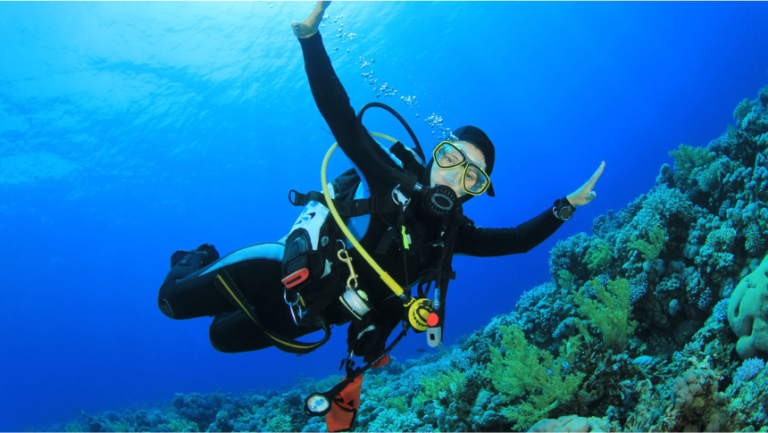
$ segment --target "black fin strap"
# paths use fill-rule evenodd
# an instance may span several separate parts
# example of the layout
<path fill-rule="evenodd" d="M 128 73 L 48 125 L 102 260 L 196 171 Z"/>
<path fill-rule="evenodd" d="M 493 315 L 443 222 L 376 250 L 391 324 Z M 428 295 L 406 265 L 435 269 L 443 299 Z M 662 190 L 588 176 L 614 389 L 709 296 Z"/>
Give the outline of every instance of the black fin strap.
<path fill-rule="evenodd" d="M 325 333 L 324 337 L 319 341 L 315 343 L 307 343 L 301 342 L 268 330 L 261 324 L 253 308 L 248 302 L 245 297 L 236 285 L 229 274 L 223 268 L 216 274 L 216 288 L 234 305 L 239 309 L 270 338 L 274 341 L 276 347 L 288 353 L 305 354 L 314 350 L 326 343 L 330 337 L 330 330 L 326 324 L 321 327 Z"/>

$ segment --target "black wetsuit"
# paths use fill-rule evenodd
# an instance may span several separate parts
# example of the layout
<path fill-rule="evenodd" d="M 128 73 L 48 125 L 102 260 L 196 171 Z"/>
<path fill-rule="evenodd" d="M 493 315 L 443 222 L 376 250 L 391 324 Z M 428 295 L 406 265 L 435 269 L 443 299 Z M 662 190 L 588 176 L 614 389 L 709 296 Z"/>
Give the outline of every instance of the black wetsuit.
<path fill-rule="evenodd" d="M 280 244 L 268 243 L 248 247 L 234 252 L 198 271 L 194 263 L 173 267 L 161 288 L 159 300 L 161 311 L 176 319 L 216 315 L 210 331 L 211 342 L 218 351 L 233 352 L 256 350 L 273 345 L 272 341 L 214 288 L 215 269 L 224 267 L 251 304 L 265 327 L 293 338 L 312 332 L 318 328 L 296 327 L 283 297 Z M 363 175 L 372 195 L 391 192 L 398 182 L 385 169 L 372 159 L 364 146 L 370 146 L 386 161 L 392 161 L 377 143 L 363 143 L 355 112 L 343 87 L 335 73 L 319 33 L 307 39 L 299 39 L 303 52 L 307 76 L 316 104 L 342 149 Z M 406 225 L 411 236 L 412 246 L 408 251 L 399 250 L 397 241 L 386 245 L 381 241 L 397 222 L 396 213 L 371 215 L 370 224 L 360 243 L 381 267 L 403 287 L 410 287 L 419 280 L 423 271 L 436 268 L 442 249 L 437 245 L 445 226 L 420 212 L 418 204 L 412 203 L 406 215 Z M 500 229 L 479 228 L 467 219 L 459 230 L 454 253 L 482 257 L 497 256 L 527 252 L 553 234 L 564 223 L 553 215 L 552 207 L 548 207 L 541 214 L 517 227 Z M 384 284 L 373 270 L 355 250 L 350 250 L 360 286 L 366 291 L 373 306 L 374 322 L 380 330 L 375 348 L 380 350 L 388 335 L 401 319 L 402 304 Z M 336 301 L 322 314 L 327 324 L 340 324 L 350 320 L 340 302 Z M 326 284 L 343 284 L 344 278 L 324 279 Z"/>

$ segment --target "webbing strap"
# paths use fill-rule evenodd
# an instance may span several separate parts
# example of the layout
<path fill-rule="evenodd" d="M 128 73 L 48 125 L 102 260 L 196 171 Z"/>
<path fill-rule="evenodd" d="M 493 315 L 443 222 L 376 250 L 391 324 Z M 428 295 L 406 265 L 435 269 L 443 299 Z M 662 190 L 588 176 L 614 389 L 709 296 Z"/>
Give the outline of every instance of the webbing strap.
<path fill-rule="evenodd" d="M 354 217 L 376 213 L 388 213 L 397 211 L 398 207 L 392 200 L 388 200 L 385 194 L 380 197 L 374 196 L 364 199 L 358 199 L 347 201 L 334 200 L 334 204 L 338 210 L 339 214 L 345 217 Z M 311 201 L 315 201 L 327 206 L 327 203 L 323 193 L 312 191 L 305 194 L 292 190 L 289 193 L 289 199 L 290 203 L 296 206 L 304 206 Z"/>
<path fill-rule="evenodd" d="M 216 287 L 220 292 L 226 296 L 229 301 L 239 309 L 270 338 L 274 341 L 276 347 L 286 352 L 298 354 L 306 354 L 316 349 L 326 343 L 330 337 L 330 329 L 325 325 L 321 326 L 325 333 L 324 337 L 319 341 L 315 343 L 309 343 L 301 342 L 266 329 L 260 322 L 252 307 L 238 288 L 228 273 L 223 268 L 216 274 Z"/>
<path fill-rule="evenodd" d="M 435 312 L 439 318 L 439 328 L 441 328 L 441 335 L 444 335 L 446 306 L 448 286 L 451 279 L 455 279 L 455 273 L 452 268 L 452 260 L 458 235 L 461 225 L 469 220 L 465 216 L 461 215 L 456 218 L 448 229 L 438 268 L 434 274 L 435 280 Z"/>

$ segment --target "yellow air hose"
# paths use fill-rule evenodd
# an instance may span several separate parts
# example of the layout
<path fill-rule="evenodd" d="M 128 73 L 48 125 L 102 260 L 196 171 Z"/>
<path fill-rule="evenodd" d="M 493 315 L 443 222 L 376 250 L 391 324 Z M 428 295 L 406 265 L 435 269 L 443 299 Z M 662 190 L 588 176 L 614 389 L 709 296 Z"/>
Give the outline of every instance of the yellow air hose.
<path fill-rule="evenodd" d="M 330 195 L 327 184 L 326 171 L 330 157 L 334 150 L 338 147 L 338 143 L 334 143 L 326 154 L 322 164 L 321 173 L 321 178 L 324 195 L 329 209 L 334 219 L 346 237 L 360 254 L 377 273 L 383 282 L 403 301 L 407 300 L 404 290 L 387 272 L 383 270 L 354 237 L 342 219 L 337 210 Z M 391 141 L 396 142 L 397 140 L 383 134 L 375 133 L 371 134 Z"/>

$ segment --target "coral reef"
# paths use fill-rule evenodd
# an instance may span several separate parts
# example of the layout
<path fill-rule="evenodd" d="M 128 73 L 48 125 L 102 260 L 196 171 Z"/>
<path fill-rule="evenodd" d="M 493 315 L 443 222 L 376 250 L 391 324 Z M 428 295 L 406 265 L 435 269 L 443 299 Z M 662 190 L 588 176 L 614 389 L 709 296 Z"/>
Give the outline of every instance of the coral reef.
<path fill-rule="evenodd" d="M 743 100 L 734 112 L 735 124 L 704 148 L 683 145 L 671 152 L 675 168 L 663 164 L 653 188 L 617 212 L 611 211 L 595 220 L 591 235 L 580 233 L 557 243 L 551 251 L 550 270 L 552 280 L 524 293 L 512 313 L 498 317 L 456 345 L 401 364 L 396 360 L 365 375 L 356 431 L 639 431 L 768 431 L 768 374 L 764 360 L 768 353 L 768 162 L 768 88 L 764 88 L 755 100 Z M 237 396 L 223 393 L 176 395 L 166 408 L 82 416 L 78 421 L 51 427 L 56 431 L 325 431 L 323 420 L 303 414 L 303 397 L 314 391 L 328 389 L 341 378 L 333 377 L 322 383 L 303 382 L 290 389 Z"/>

